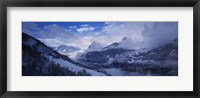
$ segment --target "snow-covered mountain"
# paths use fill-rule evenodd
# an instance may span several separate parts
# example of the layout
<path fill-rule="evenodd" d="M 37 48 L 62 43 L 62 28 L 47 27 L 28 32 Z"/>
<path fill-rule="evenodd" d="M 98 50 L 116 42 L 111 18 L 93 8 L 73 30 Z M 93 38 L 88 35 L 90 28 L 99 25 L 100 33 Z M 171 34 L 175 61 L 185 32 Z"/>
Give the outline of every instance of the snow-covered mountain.
<path fill-rule="evenodd" d="M 109 62 L 110 59 L 115 58 L 119 56 L 124 54 L 124 53 L 136 51 L 134 49 L 130 49 L 131 44 L 129 43 L 133 43 L 133 40 L 131 38 L 125 37 L 119 42 L 115 42 L 112 44 L 102 48 L 102 45 L 97 42 L 93 42 L 84 53 L 78 55 L 76 59 L 78 59 L 78 61 L 86 63 L 86 65 L 93 65 L 93 61 L 94 62 L 98 64 L 96 65 L 105 65 L 105 63 Z M 92 64 L 90 64 L 91 62 Z"/>
<path fill-rule="evenodd" d="M 134 45 L 134 42 L 131 38 L 125 37 L 119 42 L 116 42 L 110 45 L 108 45 L 108 46 L 103 48 L 104 50 L 113 49 L 119 48 L 126 49 L 133 49 Z"/>
<path fill-rule="evenodd" d="M 81 57 L 81 59 L 84 58 L 85 55 L 89 52 L 102 51 L 103 47 L 99 42 L 93 41 L 88 47 L 85 51 L 76 53 L 76 57 L 75 55 L 73 59 L 76 60 L 80 59 Z"/>
<path fill-rule="evenodd" d="M 149 75 L 168 76 L 172 75 L 174 76 L 178 75 L 178 40 L 176 39 L 168 43 L 152 49 L 148 49 L 144 48 L 139 50 L 132 49 L 125 44 L 132 45 L 127 43 L 132 43 L 132 39 L 126 37 L 119 42 L 114 43 L 103 48 L 102 45 L 97 42 L 93 42 L 84 53 L 80 54 L 76 60 L 76 62 L 71 59 L 67 56 L 61 54 L 56 51 L 60 50 L 62 52 L 66 52 L 66 48 L 69 49 L 68 46 L 62 46 L 58 49 L 53 49 L 48 47 L 44 44 L 38 40 L 28 35 L 23 33 L 22 37 L 22 75 L 25 76 L 39 76 L 37 75 L 43 76 L 47 75 L 48 76 L 81 76 L 81 75 L 85 76 L 89 75 L 96 76 L 113 75 L 124 76 L 124 75 L 128 76 L 139 75 L 139 76 L 144 75 Z M 74 47 L 69 47 L 73 50 L 68 50 L 70 51 L 77 50 Z"/>
<path fill-rule="evenodd" d="M 140 73 L 148 74 L 143 70 L 148 70 L 155 75 L 177 75 L 178 73 L 178 41 L 176 38 L 175 40 L 168 43 L 155 48 L 149 50 L 147 49 L 136 50 L 128 48 L 123 44 L 128 44 L 128 46 L 131 40 L 127 38 L 124 38 L 121 42 L 117 43 L 114 43 L 104 48 L 100 51 L 94 51 L 88 52 L 79 56 L 78 61 L 88 67 L 95 68 L 103 68 L 101 67 L 111 68 L 115 67 L 120 68 L 127 71 L 143 71 Z M 166 70 L 164 71 L 158 71 L 160 70 Z"/>
<path fill-rule="evenodd" d="M 50 48 L 45 45 L 38 40 L 24 33 L 22 35 L 22 75 L 25 76 L 39 76 L 37 75 L 43 76 L 47 75 L 48 76 L 78 76 L 85 75 L 83 76 L 90 75 L 100 76 L 105 75 L 105 74 L 86 68 L 82 67 L 82 65 L 78 63 L 73 61 L 66 56 L 62 55 Z"/>
<path fill-rule="evenodd" d="M 104 47 L 98 42 L 95 41 L 91 43 L 88 47 L 86 51 L 88 52 L 91 51 L 102 51 L 100 50 Z"/>
<path fill-rule="evenodd" d="M 132 39 L 128 37 L 124 37 L 119 44 L 119 47 L 126 49 L 133 49 L 134 45 L 135 45 L 133 40 Z"/>

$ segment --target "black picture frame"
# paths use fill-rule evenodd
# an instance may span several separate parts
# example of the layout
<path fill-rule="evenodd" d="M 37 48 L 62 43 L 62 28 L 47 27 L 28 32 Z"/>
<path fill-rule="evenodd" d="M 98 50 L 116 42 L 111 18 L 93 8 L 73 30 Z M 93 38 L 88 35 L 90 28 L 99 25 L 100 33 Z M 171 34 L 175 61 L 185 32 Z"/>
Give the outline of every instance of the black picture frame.
<path fill-rule="evenodd" d="M 200 74 L 199 59 L 199 51 L 200 47 L 199 42 L 200 34 L 200 0 L 95 0 L 40 0 L 3 0 L 1 1 L 0 2 L 0 31 L 1 29 L 0 36 L 0 91 L 0 96 L 3 98 L 33 98 L 37 97 L 42 98 L 51 98 L 49 97 L 56 98 L 67 98 L 65 97 L 74 98 L 94 98 L 92 97 L 99 98 L 101 97 L 106 98 L 141 98 L 198 98 L 200 97 L 199 92 L 200 94 L 199 85 Z M 88 6 L 93 7 L 193 7 L 193 35 L 194 41 L 193 39 L 194 57 L 194 64 L 193 75 L 194 79 L 193 86 L 194 90 L 192 91 L 122 91 L 116 91 L 118 92 L 112 91 L 107 92 L 105 91 L 98 91 L 100 92 L 92 91 L 68 91 L 64 92 L 48 91 L 39 92 L 39 91 L 34 92 L 28 91 L 7 91 L 7 35 L 7 7 L 90 7 Z"/>

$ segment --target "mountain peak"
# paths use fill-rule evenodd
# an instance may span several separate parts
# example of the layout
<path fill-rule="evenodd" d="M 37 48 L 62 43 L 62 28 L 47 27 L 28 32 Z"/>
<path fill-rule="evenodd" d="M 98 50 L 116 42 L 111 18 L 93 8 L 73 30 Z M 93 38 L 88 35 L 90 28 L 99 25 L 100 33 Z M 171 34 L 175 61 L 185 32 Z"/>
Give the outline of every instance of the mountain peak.
<path fill-rule="evenodd" d="M 133 43 L 134 43 L 132 39 L 128 37 L 124 37 L 120 42 L 115 42 L 110 45 L 109 45 L 103 49 L 111 49 L 116 48 L 129 49 L 133 49 L 132 46 L 133 48 Z"/>
<path fill-rule="evenodd" d="M 128 37 L 125 37 L 121 40 L 123 41 L 129 39 Z"/>
<path fill-rule="evenodd" d="M 95 41 L 94 41 L 89 45 L 101 45 L 99 42 Z"/>
<path fill-rule="evenodd" d="M 126 41 L 134 41 L 132 39 L 128 37 L 124 37 L 121 41 L 121 42 Z"/>
<path fill-rule="evenodd" d="M 125 49 L 133 49 L 134 43 L 134 42 L 131 38 L 127 37 L 124 37 L 121 41 L 120 43 L 119 41 L 119 46 Z"/>
<path fill-rule="evenodd" d="M 96 51 L 101 50 L 103 46 L 98 42 L 94 41 L 93 41 L 88 47 L 87 51 Z"/>

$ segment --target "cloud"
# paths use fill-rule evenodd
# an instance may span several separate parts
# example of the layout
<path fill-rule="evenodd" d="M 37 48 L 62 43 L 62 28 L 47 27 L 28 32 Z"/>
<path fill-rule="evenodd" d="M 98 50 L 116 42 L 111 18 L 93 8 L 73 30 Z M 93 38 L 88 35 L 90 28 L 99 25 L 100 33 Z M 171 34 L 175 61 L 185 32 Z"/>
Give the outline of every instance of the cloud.
<path fill-rule="evenodd" d="M 55 46 L 56 44 L 60 45 L 62 43 L 67 43 L 71 41 L 75 40 L 79 37 L 78 35 L 71 32 L 71 30 L 69 30 L 56 24 L 46 25 L 42 28 L 41 28 L 36 24 L 35 23 L 23 22 L 22 26 L 23 26 L 22 28 L 23 32 L 29 35 L 42 41 L 46 43 L 46 45 L 51 46 L 50 42 L 52 42 L 52 45 Z"/>
<path fill-rule="evenodd" d="M 67 44 L 70 45 L 81 48 L 81 50 L 86 50 L 90 44 L 94 41 L 92 36 L 86 36 L 82 37 L 78 39 L 73 41 L 73 42 Z"/>
<path fill-rule="evenodd" d="M 65 29 L 66 32 L 70 32 L 72 30 L 68 29 Z"/>
<path fill-rule="evenodd" d="M 83 32 L 90 32 L 96 29 L 95 27 L 89 26 L 88 24 L 84 24 L 80 26 L 81 27 L 76 30 L 76 31 L 80 33 Z"/>
<path fill-rule="evenodd" d="M 95 33 L 93 34 L 95 35 L 99 35 L 101 33 L 97 32 Z"/>
<path fill-rule="evenodd" d="M 76 39 L 78 36 L 75 34 L 71 32 L 69 31 L 71 30 L 66 30 L 65 28 L 55 24 L 51 24 L 53 25 L 48 25 L 43 28 L 49 32 L 56 34 L 57 35 L 54 37 L 60 38 L 58 39 L 64 42 L 69 42 Z"/>
<path fill-rule="evenodd" d="M 90 25 L 86 24 L 82 24 L 84 25 L 81 25 L 81 27 L 88 27 Z"/>
<path fill-rule="evenodd" d="M 27 22 L 22 22 L 22 27 L 25 29 L 29 29 L 37 31 L 39 31 L 43 29 L 41 28 L 37 25 L 35 23 Z"/>
<path fill-rule="evenodd" d="M 73 36 L 73 34 L 67 31 L 66 30 L 66 29 L 55 24 L 51 24 L 53 25 L 48 25 L 43 28 L 49 31 L 57 34 L 58 35 L 65 37 Z"/>
<path fill-rule="evenodd" d="M 57 47 L 61 45 L 64 45 L 66 43 L 56 38 L 52 39 L 47 39 L 49 38 L 46 39 L 39 39 L 40 41 L 44 43 L 44 44 L 48 46 Z"/>
<path fill-rule="evenodd" d="M 78 27 L 76 26 L 69 26 L 70 29 L 76 29 Z"/>
<path fill-rule="evenodd" d="M 33 37 L 38 38 L 47 38 L 45 37 L 51 38 L 55 37 L 55 34 L 48 32 L 39 27 L 37 24 L 28 22 L 23 22 L 22 25 L 22 32 L 23 32 Z"/>
<path fill-rule="evenodd" d="M 23 31 L 26 32 L 32 36 L 39 39 L 49 46 L 57 46 L 63 44 L 65 44 L 79 47 L 83 50 L 88 48 L 87 47 L 94 41 L 96 41 L 100 43 L 105 46 L 111 44 L 115 42 L 120 42 L 124 37 L 128 37 L 132 39 L 134 44 L 131 45 L 133 49 L 150 48 L 159 46 L 173 40 L 178 37 L 178 22 L 109 22 L 105 22 L 103 26 L 102 26 L 97 29 L 91 25 L 91 26 L 87 24 L 81 25 L 79 29 L 77 26 L 71 26 L 68 28 L 73 28 L 76 30 L 71 30 L 60 26 L 56 24 L 47 25 L 42 28 L 41 28 L 34 23 L 23 23 Z"/>
<path fill-rule="evenodd" d="M 105 22 L 104 24 L 106 25 L 110 23 L 111 22 Z"/>
<path fill-rule="evenodd" d="M 178 38 L 178 23 L 176 22 L 123 22 L 110 22 L 110 23 L 103 27 L 102 28 L 101 33 L 103 33 L 106 35 L 97 35 L 93 38 L 99 42 L 103 44 L 107 44 L 108 45 L 114 42 L 118 42 L 122 40 L 124 37 L 128 37 L 132 39 L 134 44 L 132 44 L 132 48 L 136 49 L 147 48 L 151 48 L 159 46 L 175 39 Z M 102 37 L 103 36 L 105 37 Z"/>
<path fill-rule="evenodd" d="M 144 39 L 142 35 L 142 33 L 144 29 L 143 23 L 137 22 L 138 23 L 134 22 L 123 22 L 125 23 L 117 22 L 119 23 L 114 22 L 110 22 L 109 24 L 101 28 L 103 29 L 100 31 L 106 34 L 104 35 L 108 37 L 108 39 L 106 39 L 108 43 L 109 44 L 115 42 L 120 42 L 124 37 L 128 37 L 134 40 L 135 41 L 142 41 Z"/>
<path fill-rule="evenodd" d="M 144 25 L 144 29 L 142 33 L 143 37 L 145 38 L 144 43 L 145 43 L 150 47 L 156 47 L 163 44 L 167 44 L 166 43 L 175 39 L 178 38 L 178 22 L 156 22 L 158 23 L 153 23 Z"/>
<path fill-rule="evenodd" d="M 86 32 L 95 30 L 95 28 L 93 27 L 81 27 L 83 28 L 79 28 L 76 30 L 80 33 L 81 32 Z"/>

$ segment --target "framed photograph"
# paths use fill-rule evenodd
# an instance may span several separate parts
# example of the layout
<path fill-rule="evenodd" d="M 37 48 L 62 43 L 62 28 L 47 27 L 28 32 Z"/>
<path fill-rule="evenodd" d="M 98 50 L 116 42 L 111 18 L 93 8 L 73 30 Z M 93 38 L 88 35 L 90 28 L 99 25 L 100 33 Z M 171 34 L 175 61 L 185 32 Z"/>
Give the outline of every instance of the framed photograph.
<path fill-rule="evenodd" d="M 1 9 L 1 24 L 0 29 L 3 33 L 0 33 L 1 44 L 0 52 L 1 58 L 0 62 L 1 78 L 0 84 L 1 92 L 1 97 L 10 98 L 55 97 L 55 98 L 64 97 L 74 97 L 78 98 L 87 97 L 101 97 L 148 98 L 199 98 L 199 75 L 200 73 L 198 57 L 199 47 L 199 21 L 200 5 L 199 0 L 167 0 L 169 1 L 161 0 L 114 0 L 116 1 L 108 0 L 97 1 L 87 0 L 46 0 L 48 1 L 38 0 L 31 1 L 23 0 L 5 0 L 0 3 Z"/>

